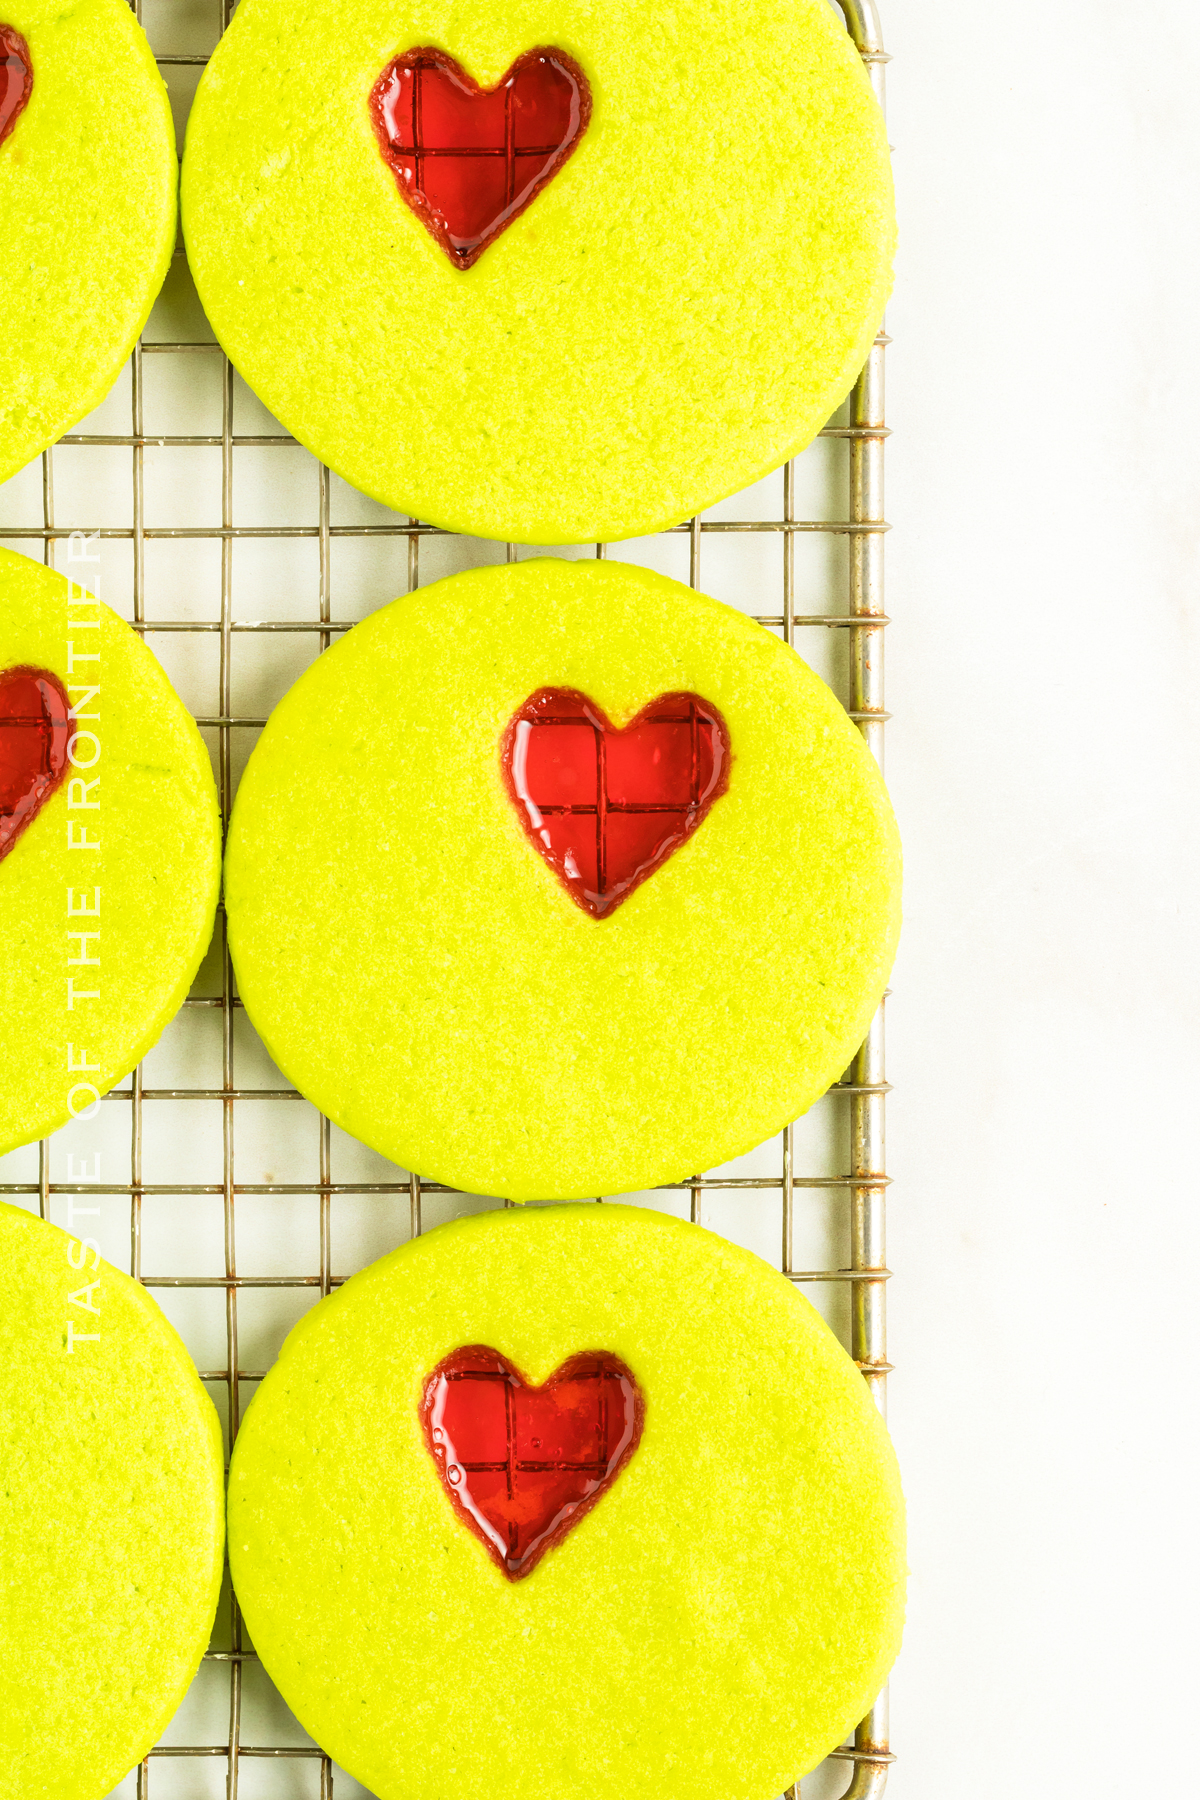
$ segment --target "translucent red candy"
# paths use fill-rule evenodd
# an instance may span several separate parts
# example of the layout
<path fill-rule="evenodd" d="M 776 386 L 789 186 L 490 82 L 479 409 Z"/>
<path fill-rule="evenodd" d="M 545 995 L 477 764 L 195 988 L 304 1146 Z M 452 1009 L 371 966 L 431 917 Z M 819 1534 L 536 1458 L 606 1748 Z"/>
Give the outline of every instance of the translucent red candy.
<path fill-rule="evenodd" d="M 716 707 L 693 693 L 666 694 L 653 701 L 621 731 L 586 697 L 577 690 L 546 688 L 531 695 L 509 724 L 502 745 L 502 764 L 509 791 L 528 836 L 575 901 L 595 918 L 604 918 L 693 834 L 715 801 L 727 791 L 731 758 L 728 731 Z"/>
<path fill-rule="evenodd" d="M 66 772 L 68 740 L 70 735 L 69 704 L 64 688 L 55 675 L 23 665 L 0 674 L 0 861 L 8 854 L 21 834 L 61 783 Z"/>
<path fill-rule="evenodd" d="M 483 90 L 444 51 L 418 47 L 393 60 L 382 73 L 371 93 L 371 113 L 383 155 L 393 171 L 401 194 L 457 267 L 466 270 L 530 203 L 570 156 L 591 118 L 591 93 L 585 76 L 574 60 L 558 49 L 537 47 L 515 61 L 497 88 Z"/>
<path fill-rule="evenodd" d="M 509 1360 L 487 1346 L 468 1346 L 447 1357 L 426 1379 L 421 1414 L 427 1443 L 456 1515 L 482 1542 L 501 1570 L 513 1581 L 529 1574 L 546 1551 L 561 1541 L 613 1483 L 639 1445 L 645 1405 L 634 1376 L 622 1362 L 607 1352 L 589 1352 L 569 1358 L 540 1388 L 528 1385 Z"/>
<path fill-rule="evenodd" d="M 12 27 L 0 23 L 0 145 L 14 128 L 29 99 L 33 82 L 32 62 L 28 46 L 23 36 Z"/>

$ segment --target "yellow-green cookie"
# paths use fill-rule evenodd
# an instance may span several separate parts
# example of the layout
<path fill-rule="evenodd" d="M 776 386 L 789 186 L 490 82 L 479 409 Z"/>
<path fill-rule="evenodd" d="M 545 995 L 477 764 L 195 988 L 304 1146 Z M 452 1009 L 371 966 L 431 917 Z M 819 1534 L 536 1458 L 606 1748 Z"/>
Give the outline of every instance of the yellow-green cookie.
<path fill-rule="evenodd" d="M 233 1455 L 228 1499 L 231 1574 L 255 1646 L 290 1706 L 324 1749 L 381 1800 L 446 1800 L 476 1792 L 498 1800 L 770 1800 L 832 1748 L 873 1702 L 898 1648 L 904 1604 L 903 1505 L 893 1451 L 859 1373 L 810 1305 L 759 1259 L 700 1228 L 636 1208 L 575 1206 L 478 1215 L 441 1228 L 374 1264 L 301 1320 L 249 1408 Z M 456 1513 L 425 1441 L 419 1414 L 425 1380 L 453 1350 L 486 1345 L 537 1385 L 580 1352 L 610 1352 L 632 1372 L 646 1405 L 641 1442 L 608 1490 L 524 1579 L 509 1580 Z"/>
<path fill-rule="evenodd" d="M 178 163 L 168 97 L 145 35 L 124 0 L 5 0 L 0 19 L 24 38 L 32 60 L 32 89 L 26 106 L 0 147 L 0 482 L 6 479 L 103 400 L 129 354 L 165 278 L 175 241 Z"/>
<path fill-rule="evenodd" d="M 0 716 L 6 677 L 20 668 L 45 671 L 64 685 L 75 713 L 58 786 L 0 855 L 0 1153 L 49 1133 L 74 1117 L 89 1117 L 102 1096 L 142 1058 L 182 1003 L 211 937 L 220 878 L 220 828 L 210 762 L 198 732 L 154 656 L 127 624 L 80 586 L 24 557 L 0 550 Z M 7 824 L 0 810 L 0 841 Z"/>
<path fill-rule="evenodd" d="M 8 1205 L 0 1205 L 0 1263 L 6 1285 L 0 1315 L 0 1742 L 0 1800 L 102 1800 L 156 1741 L 180 1702 L 208 1644 L 221 1582 L 224 1537 L 222 1444 L 219 1423 L 182 1343 L 145 1290 L 99 1258 L 93 1246 Z"/>
<path fill-rule="evenodd" d="M 200 296 L 221 343 L 260 398 L 304 444 L 357 487 L 397 509 L 463 532 L 540 544 L 612 539 L 660 530 L 757 478 L 805 446 L 849 390 L 876 333 L 892 278 L 893 198 L 884 123 L 853 45 L 827 0 L 731 5 L 699 0 L 649 8 L 642 0 L 298 0 L 244 0 L 204 74 L 189 121 L 182 185 L 184 233 Z M 484 89 L 495 87 L 523 54 L 548 46 L 574 59 L 591 87 L 592 117 L 568 161 L 469 269 L 457 267 L 402 197 L 371 124 L 369 96 L 392 59 L 414 48 L 439 49 Z"/>
<path fill-rule="evenodd" d="M 899 926 L 899 846 L 879 770 L 834 696 L 790 649 L 746 616 L 650 571 L 611 562 L 545 560 L 489 567 L 440 582 L 378 611 L 316 662 L 277 706 L 249 763 L 234 808 L 226 869 L 226 903 L 239 988 L 253 1022 L 284 1073 L 337 1123 L 410 1170 L 471 1190 L 528 1200 L 626 1192 L 697 1173 L 749 1149 L 804 1111 L 850 1063 L 886 982 Z M 729 786 L 688 840 L 603 919 L 583 912 L 530 841 L 503 779 L 501 746 L 513 715 L 542 687 L 581 690 L 619 727 L 660 696 L 691 691 L 721 711 L 731 742 Z"/>

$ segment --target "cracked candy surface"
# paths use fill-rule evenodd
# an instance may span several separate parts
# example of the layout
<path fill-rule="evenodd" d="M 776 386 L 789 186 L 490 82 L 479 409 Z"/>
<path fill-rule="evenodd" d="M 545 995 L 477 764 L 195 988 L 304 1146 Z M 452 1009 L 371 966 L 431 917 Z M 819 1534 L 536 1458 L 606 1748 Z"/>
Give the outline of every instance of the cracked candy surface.
<path fill-rule="evenodd" d="M 899 1645 L 904 1591 L 904 1508 L 892 1448 L 860 1374 L 808 1302 L 767 1264 L 711 1233 L 651 1211 L 604 1205 L 490 1212 L 437 1229 L 365 1270 L 298 1324 L 248 1410 L 231 1463 L 229 1525 L 231 1571 L 254 1645 L 289 1704 L 319 1744 L 381 1800 L 444 1800 L 484 1792 L 493 1800 L 770 1800 L 834 1746 L 874 1700 Z M 453 1512 L 423 1437 L 419 1409 L 424 1379 L 457 1346 L 491 1344 L 536 1383 L 580 1350 L 609 1350 L 633 1371 L 646 1401 L 643 1437 L 628 1465 L 590 1513 L 519 1582 L 509 1581 Z"/>
<path fill-rule="evenodd" d="M 893 815 L 877 768 L 839 703 L 800 658 L 747 616 L 652 572 L 615 562 L 542 560 L 485 568 L 435 584 L 378 611 L 320 657 L 277 706 L 244 774 L 233 814 L 226 867 L 226 905 L 240 995 L 274 1059 L 294 1083 L 342 1127 L 406 1168 L 472 1191 L 521 1199 L 580 1198 L 681 1180 L 750 1149 L 804 1111 L 850 1063 L 886 983 L 899 927 L 900 854 Z M 583 912 L 530 842 L 505 785 L 500 746 L 511 718 L 533 693 L 548 686 L 581 690 L 620 728 L 660 693 L 695 692 L 720 710 L 731 736 L 730 783 L 692 837 L 603 920 Z"/>
<path fill-rule="evenodd" d="M 93 409 L 107 394 L 131 350 L 165 277 L 175 242 L 178 166 L 168 97 L 146 38 L 124 0 L 6 0 L 0 18 L 25 36 L 33 59 L 34 81 L 28 106 L 0 150 L 0 482 L 6 479 Z"/>
<path fill-rule="evenodd" d="M 182 1699 L 207 1646 L 221 1583 L 224 1538 L 222 1445 L 219 1423 L 181 1341 L 146 1291 L 58 1228 L 13 1207 L 0 1204 L 0 1262 L 6 1297 L 0 1312 L 0 1441 L 4 1476 L 0 1501 L 0 1800 L 102 1800 L 156 1741 Z"/>
<path fill-rule="evenodd" d="M 406 513 L 476 535 L 546 544 L 656 532 L 754 480 L 805 446 L 848 392 L 879 325 L 890 284 L 895 226 L 884 123 L 860 62 L 827 0 L 731 7 L 705 0 L 649 9 L 639 0 L 504 0 L 486 7 L 473 0 L 245 0 L 204 75 L 190 119 L 183 175 L 183 224 L 201 301 L 224 347 L 270 411 L 353 485 Z M 484 87 L 497 83 L 517 57 L 538 45 L 561 48 L 585 71 L 594 101 L 590 127 L 563 169 L 469 271 L 457 270 L 400 196 L 373 132 L 367 98 L 392 57 L 426 45 L 444 50 Z"/>

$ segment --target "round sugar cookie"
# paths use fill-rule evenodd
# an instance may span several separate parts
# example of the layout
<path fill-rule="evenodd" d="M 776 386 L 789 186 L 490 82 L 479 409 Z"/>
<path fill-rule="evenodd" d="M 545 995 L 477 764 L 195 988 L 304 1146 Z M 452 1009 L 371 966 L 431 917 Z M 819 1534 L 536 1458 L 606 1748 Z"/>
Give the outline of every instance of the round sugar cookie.
<path fill-rule="evenodd" d="M 750 1149 L 804 1111 L 850 1063 L 885 985 L 899 927 L 899 850 L 892 813 L 877 768 L 835 697 L 790 649 L 746 616 L 657 574 L 618 563 L 544 559 L 462 573 L 382 608 L 316 661 L 277 706 L 251 758 L 235 803 L 226 862 L 226 907 L 240 994 L 282 1071 L 336 1123 L 407 1168 L 465 1189 L 517 1198 L 587 1198 L 683 1179 Z"/>
<path fill-rule="evenodd" d="M 127 359 L 167 273 L 175 242 L 178 166 L 167 94 L 145 35 L 124 0 L 82 0 L 66 7 L 57 0 L 0 0 L 0 481 L 5 480 L 101 402 Z"/>
<path fill-rule="evenodd" d="M 17 1208 L 0 1204 L 0 1261 L 6 1290 L 0 1312 L 0 1427 L 3 1433 L 4 1478 L 0 1509 L 0 1800 L 103 1800 L 156 1741 L 181 1701 L 208 1644 L 221 1584 L 224 1536 L 222 1439 L 219 1423 L 182 1342 L 144 1289 L 101 1259 L 94 1247 Z"/>
<path fill-rule="evenodd" d="M 771 1800 L 835 1746 L 875 1699 L 898 1648 L 904 1605 L 903 1505 L 893 1450 L 859 1372 L 793 1285 L 752 1255 L 695 1226 L 637 1208 L 575 1206 L 483 1214 L 442 1227 L 374 1264 L 299 1322 L 249 1408 L 233 1454 L 229 1496 L 230 1569 L 252 1640 L 274 1682 L 315 1740 L 380 1800 L 435 1800 L 476 1792 L 497 1800 Z M 557 1516 L 557 1537 L 516 1568 L 522 1546 Z"/>
<path fill-rule="evenodd" d="M 136 1065 L 183 1002 L 211 937 L 220 877 L 220 828 L 210 762 L 198 732 L 151 651 L 121 619 L 77 584 L 27 558 L 0 549 L 0 1033 L 0 1153 L 44 1135 L 73 1119 L 90 1116 L 102 1096 Z"/>
<path fill-rule="evenodd" d="M 505 0 L 457 5 L 430 0 L 244 0 L 203 76 L 189 120 L 182 181 L 183 228 L 200 297 L 221 343 L 263 403 L 311 450 L 357 487 L 394 508 L 461 532 L 541 544 L 630 537 L 667 527 L 765 474 L 805 446 L 849 391 L 879 326 L 891 279 L 893 200 L 885 125 L 860 61 L 829 0 L 729 7 L 693 0 L 658 9 L 636 0 Z"/>

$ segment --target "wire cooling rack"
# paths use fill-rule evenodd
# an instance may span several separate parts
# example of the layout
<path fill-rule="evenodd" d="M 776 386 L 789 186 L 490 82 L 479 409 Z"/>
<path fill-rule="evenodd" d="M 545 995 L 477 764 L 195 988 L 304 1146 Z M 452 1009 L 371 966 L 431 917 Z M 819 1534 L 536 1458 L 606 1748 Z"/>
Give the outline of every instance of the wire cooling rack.
<path fill-rule="evenodd" d="M 0 541 L 63 566 L 71 533 L 85 533 L 98 559 L 81 577 L 145 635 L 193 712 L 212 753 L 224 819 L 265 714 L 312 658 L 379 604 L 453 570 L 537 552 L 453 536 L 364 500 L 294 443 L 246 389 L 214 343 L 179 249 L 161 299 L 125 373 L 102 408 L 0 490 Z M 0 1194 L 93 1237 L 150 1289 L 184 1336 L 232 1439 L 248 1398 L 300 1313 L 372 1259 L 443 1218 L 496 1205 L 399 1170 L 341 1133 L 288 1086 L 266 1056 L 237 998 L 220 914 L 212 948 L 183 1010 L 126 1086 L 110 1094 L 96 1116 L 0 1160 Z M 884 337 L 880 337 L 846 407 L 796 463 L 674 531 L 609 549 L 705 588 L 793 643 L 841 695 L 878 760 L 883 761 L 883 549 Z M 883 1008 L 846 1076 L 808 1115 L 750 1156 L 677 1187 L 629 1198 L 701 1221 L 771 1260 L 810 1294 L 857 1361 L 882 1411 L 887 1391 Z M 304 1734 L 258 1664 L 226 1584 L 212 1644 L 193 1687 L 163 1740 L 113 1794 L 124 1800 L 364 1795 Z M 229 0 L 146 0 L 137 6 L 170 89 L 180 141 L 199 73 L 233 10 Z M 879 1800 L 891 1760 L 884 1695 L 848 1743 L 803 1783 L 804 1800 Z M 873 0 L 838 0 L 882 103 L 885 56 Z"/>

